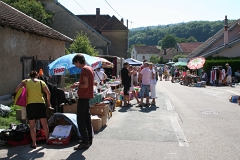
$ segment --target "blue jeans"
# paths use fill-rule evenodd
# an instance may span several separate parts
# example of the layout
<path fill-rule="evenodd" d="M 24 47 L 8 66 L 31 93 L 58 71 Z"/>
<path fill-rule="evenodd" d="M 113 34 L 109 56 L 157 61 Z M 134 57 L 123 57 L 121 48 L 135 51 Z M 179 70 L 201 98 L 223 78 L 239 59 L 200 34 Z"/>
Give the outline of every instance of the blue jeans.
<path fill-rule="evenodd" d="M 150 85 L 142 85 L 141 88 L 140 92 L 141 94 L 141 98 L 145 97 L 144 96 L 144 93 L 146 97 L 150 97 L 149 96 Z"/>

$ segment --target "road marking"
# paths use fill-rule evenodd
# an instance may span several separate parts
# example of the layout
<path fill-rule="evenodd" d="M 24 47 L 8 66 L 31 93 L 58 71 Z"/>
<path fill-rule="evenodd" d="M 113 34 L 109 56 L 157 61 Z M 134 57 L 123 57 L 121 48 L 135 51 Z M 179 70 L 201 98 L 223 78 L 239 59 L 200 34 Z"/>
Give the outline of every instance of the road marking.
<path fill-rule="evenodd" d="M 165 102 L 167 106 L 167 110 L 172 111 L 173 111 L 173 108 L 171 103 L 170 100 L 166 99 L 165 98 Z"/>
<path fill-rule="evenodd" d="M 186 138 L 176 117 L 170 117 L 172 125 L 176 134 L 177 139 L 179 143 L 179 146 L 189 146 L 189 145 Z"/>
<path fill-rule="evenodd" d="M 238 95 L 239 95 L 239 93 L 234 91 L 228 90 L 225 91 Z"/>

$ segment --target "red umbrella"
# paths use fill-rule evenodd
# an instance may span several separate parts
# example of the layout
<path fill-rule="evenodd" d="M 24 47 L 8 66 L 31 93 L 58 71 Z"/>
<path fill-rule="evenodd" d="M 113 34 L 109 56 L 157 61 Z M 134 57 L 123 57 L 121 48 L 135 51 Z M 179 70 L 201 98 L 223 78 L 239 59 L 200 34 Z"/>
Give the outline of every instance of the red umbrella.
<path fill-rule="evenodd" d="M 102 68 L 113 68 L 113 63 L 112 63 L 104 58 L 100 57 L 97 57 L 99 61 L 100 60 L 102 63 Z"/>
<path fill-rule="evenodd" d="M 197 69 L 202 68 L 205 62 L 206 61 L 204 57 L 195 57 L 191 59 L 190 60 L 187 65 L 188 68 L 191 69 Z"/>

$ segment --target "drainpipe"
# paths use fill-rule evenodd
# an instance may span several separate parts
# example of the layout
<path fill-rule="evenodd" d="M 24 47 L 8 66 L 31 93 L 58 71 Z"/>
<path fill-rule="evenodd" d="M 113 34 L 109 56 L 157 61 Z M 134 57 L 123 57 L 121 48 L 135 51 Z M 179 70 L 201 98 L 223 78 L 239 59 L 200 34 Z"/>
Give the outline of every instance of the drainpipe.
<path fill-rule="evenodd" d="M 107 46 L 107 55 L 109 55 L 109 46 L 111 45 L 111 41 Z"/>

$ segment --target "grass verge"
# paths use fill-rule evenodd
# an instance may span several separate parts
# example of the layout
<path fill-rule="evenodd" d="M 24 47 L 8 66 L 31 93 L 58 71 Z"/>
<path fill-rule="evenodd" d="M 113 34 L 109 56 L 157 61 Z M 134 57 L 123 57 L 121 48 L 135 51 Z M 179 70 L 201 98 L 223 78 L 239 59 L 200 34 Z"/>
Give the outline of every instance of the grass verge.
<path fill-rule="evenodd" d="M 21 109 L 21 107 L 16 105 L 10 105 L 11 111 L 7 116 L 3 116 L 5 117 L 0 116 L 0 129 L 8 129 L 11 123 L 16 124 L 22 123 L 18 120 L 16 120 L 16 111 L 17 109 Z"/>

